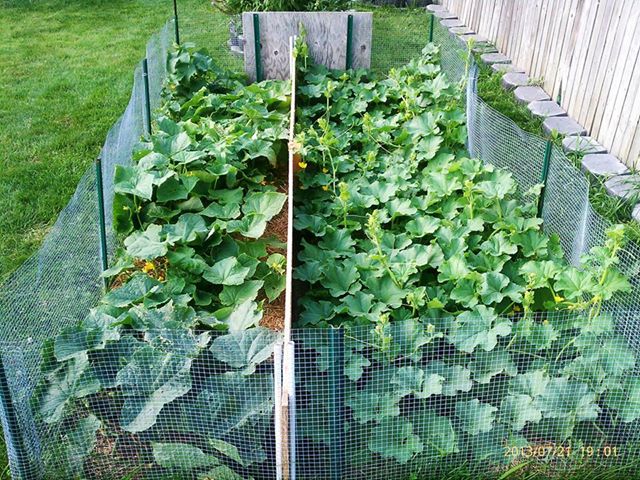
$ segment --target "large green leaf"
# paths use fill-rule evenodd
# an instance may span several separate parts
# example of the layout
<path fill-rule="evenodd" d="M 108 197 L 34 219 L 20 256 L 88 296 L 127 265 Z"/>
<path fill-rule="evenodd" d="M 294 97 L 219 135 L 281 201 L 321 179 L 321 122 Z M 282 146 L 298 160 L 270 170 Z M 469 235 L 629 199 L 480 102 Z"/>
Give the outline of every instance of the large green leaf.
<path fill-rule="evenodd" d="M 428 363 L 425 369 L 425 373 L 433 375 L 433 373 L 443 378 L 442 390 L 442 394 L 446 396 L 454 396 L 460 392 L 468 392 L 473 387 L 473 382 L 471 379 L 471 371 L 461 365 L 448 365 L 441 361 L 434 361 Z"/>
<path fill-rule="evenodd" d="M 227 228 L 231 231 L 238 231 L 243 235 L 250 238 L 258 238 L 263 235 L 268 222 L 281 211 L 286 201 L 286 195 L 278 192 L 255 192 L 245 196 L 245 202 L 242 208 L 244 215 L 243 219 L 230 221 Z"/>
<path fill-rule="evenodd" d="M 532 370 L 525 373 L 520 373 L 510 380 L 509 385 L 509 393 L 516 395 L 526 395 L 532 397 L 537 397 L 543 394 L 546 390 L 549 381 L 549 377 L 546 371 L 542 370 Z"/>
<path fill-rule="evenodd" d="M 480 347 L 486 351 L 491 351 L 497 344 L 499 336 L 508 336 L 511 332 L 511 321 L 499 318 L 495 313 L 493 309 L 481 305 L 471 312 L 465 312 L 457 317 L 449 334 L 449 341 L 455 345 L 458 349 L 468 353 L 473 353 L 476 348 Z"/>
<path fill-rule="evenodd" d="M 596 404 L 596 397 L 595 393 L 589 390 L 588 386 L 577 381 L 573 381 L 563 377 L 550 379 L 544 392 L 537 399 L 536 404 L 542 411 L 545 418 L 570 418 L 579 421 L 596 419 L 600 411 L 600 407 Z"/>
<path fill-rule="evenodd" d="M 166 241 L 172 245 L 177 243 L 187 244 L 195 241 L 199 238 L 203 237 L 209 230 L 205 223 L 203 218 L 199 215 L 191 213 L 185 213 L 179 217 L 178 221 L 174 224 L 166 225 L 163 230 L 166 235 Z"/>
<path fill-rule="evenodd" d="M 212 455 L 204 453 L 200 448 L 186 443 L 152 443 L 154 462 L 165 468 L 186 472 L 204 467 L 210 467 L 221 464 L 219 459 Z"/>
<path fill-rule="evenodd" d="M 379 423 L 383 421 L 385 418 L 398 416 L 400 412 L 399 406 L 400 396 L 392 393 L 388 393 L 363 390 L 356 393 L 346 400 L 345 404 L 350 407 L 353 413 L 354 419 L 360 423 L 366 423 L 372 421 Z"/>
<path fill-rule="evenodd" d="M 96 310 L 92 310 L 88 316 L 79 326 L 70 328 L 65 330 L 56 337 L 54 341 L 54 348 L 55 356 L 58 361 L 64 361 L 92 350 L 104 349 L 108 341 L 118 340 L 120 335 L 119 330 L 114 326 L 115 318 Z"/>
<path fill-rule="evenodd" d="M 134 167 L 129 167 L 117 165 L 115 168 L 114 181 L 114 191 L 117 193 L 123 193 L 130 194 L 148 200 L 152 200 L 154 180 L 156 178 L 151 174 Z"/>
<path fill-rule="evenodd" d="M 148 345 L 136 351 L 129 362 L 117 375 L 117 381 L 122 386 L 124 401 L 120 417 L 120 426 L 126 431 L 135 433 L 147 430 L 155 424 L 157 417 L 164 406 L 189 392 L 192 385 L 190 368 L 192 360 L 178 354 L 164 352 Z"/>
<path fill-rule="evenodd" d="M 444 377 L 437 374 L 427 374 L 420 368 L 413 366 L 405 366 L 397 369 L 391 381 L 396 387 L 396 391 L 400 396 L 404 396 L 412 394 L 421 399 L 426 399 L 433 395 L 441 394 Z"/>
<path fill-rule="evenodd" d="M 249 427 L 262 418 L 270 418 L 273 408 L 273 379 L 271 374 L 256 374 L 245 376 L 238 372 L 228 372 L 223 374 L 210 375 L 203 383 L 202 387 L 195 398 L 180 406 L 185 422 L 184 427 L 186 432 L 200 431 L 206 433 L 210 439 L 221 439 L 231 432 L 238 436 L 240 429 L 245 426 Z"/>
<path fill-rule="evenodd" d="M 163 229 L 160 225 L 150 224 L 144 232 L 133 232 L 124 242 L 128 254 L 133 257 L 151 260 L 166 255 L 168 250 L 168 243 L 163 234 Z"/>
<path fill-rule="evenodd" d="M 542 417 L 542 412 L 536 405 L 533 398 L 527 395 L 509 395 L 503 398 L 500 408 L 500 420 L 508 425 L 513 431 L 519 431 L 524 428 L 527 422 L 532 422 L 536 423 L 540 421 Z"/>
<path fill-rule="evenodd" d="M 399 417 L 386 418 L 378 425 L 373 429 L 368 444 L 371 451 L 380 455 L 386 459 L 393 459 L 402 464 L 406 464 L 414 455 L 423 451 L 423 444 L 419 436 L 414 434 L 412 424 L 408 421 Z"/>
<path fill-rule="evenodd" d="M 492 429 L 495 418 L 495 413 L 498 409 L 490 404 L 481 402 L 477 399 L 471 399 L 473 400 L 456 402 L 455 409 L 455 414 L 460 423 L 460 428 L 471 435 L 476 435 L 483 432 L 488 432 Z"/>
<path fill-rule="evenodd" d="M 262 318 L 263 312 L 254 301 L 248 300 L 230 309 L 229 310 L 226 315 L 220 317 L 219 320 L 223 322 L 231 333 L 238 332 L 242 332 L 252 327 L 256 327 Z"/>
<path fill-rule="evenodd" d="M 358 282 L 359 274 L 352 262 L 340 262 L 329 265 L 324 268 L 324 279 L 322 282 L 325 287 L 328 288 L 332 296 L 339 297 L 347 293 L 353 293 L 361 288 L 361 284 Z"/>
<path fill-rule="evenodd" d="M 264 285 L 264 281 L 254 280 L 246 281 L 239 285 L 226 285 L 224 286 L 219 298 L 223 305 L 238 306 L 245 302 L 255 300 L 260 290 Z"/>
<path fill-rule="evenodd" d="M 40 386 L 36 398 L 39 413 L 46 423 L 54 423 L 59 421 L 69 414 L 68 409 L 75 399 L 80 399 L 96 393 L 100 390 L 101 386 L 90 365 L 87 353 L 81 353 L 62 364 L 52 372 L 47 374 L 45 383 Z"/>
<path fill-rule="evenodd" d="M 202 277 L 209 282 L 218 285 L 241 285 L 245 280 L 251 269 L 242 265 L 236 257 L 228 257 L 216 263 L 211 267 L 205 270 Z"/>
<path fill-rule="evenodd" d="M 515 376 L 518 370 L 516 365 L 508 351 L 501 348 L 497 348 L 490 351 L 479 350 L 474 354 L 473 359 L 468 366 L 469 370 L 472 372 L 473 378 L 476 382 L 483 384 L 489 383 L 494 376 L 501 374 L 505 374 L 511 376 Z"/>
<path fill-rule="evenodd" d="M 246 375 L 254 374 L 256 366 L 267 360 L 272 354 L 274 346 L 280 339 L 280 335 L 266 328 L 258 327 L 244 331 L 231 333 L 214 339 L 210 348 L 215 357 L 219 360 L 226 363 L 234 368 L 243 368 L 242 373 Z"/>
<path fill-rule="evenodd" d="M 422 455 L 430 459 L 447 456 L 446 455 L 459 452 L 458 444 L 455 432 L 451 421 L 448 417 L 437 415 L 436 412 L 430 409 L 421 409 L 410 413 L 409 418 L 413 426 L 414 431 L 422 441 L 424 447 Z"/>
<path fill-rule="evenodd" d="M 607 395 L 607 405 L 611 408 L 616 409 L 619 413 L 620 418 L 623 422 L 630 423 L 640 418 L 640 379 L 636 377 L 628 377 L 621 386 L 610 390 Z"/>

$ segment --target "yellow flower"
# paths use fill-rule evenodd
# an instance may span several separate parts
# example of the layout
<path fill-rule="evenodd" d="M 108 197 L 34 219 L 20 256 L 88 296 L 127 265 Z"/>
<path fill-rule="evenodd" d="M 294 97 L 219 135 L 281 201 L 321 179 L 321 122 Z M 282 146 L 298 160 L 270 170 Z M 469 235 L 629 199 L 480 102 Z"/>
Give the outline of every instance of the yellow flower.
<path fill-rule="evenodd" d="M 328 174 L 328 170 L 329 171 L 326 167 L 322 169 L 322 172 L 326 174 L 327 172 Z"/>
<path fill-rule="evenodd" d="M 330 188 L 326 185 L 324 186 L 322 186 L 322 188 L 324 191 L 328 191 L 329 189 Z"/>
<path fill-rule="evenodd" d="M 515 305 L 513 308 L 513 311 L 516 312 L 520 312 L 521 310 L 521 309 L 519 305 Z"/>
<path fill-rule="evenodd" d="M 146 273 L 148 273 L 155 270 L 155 265 L 151 262 L 147 261 L 144 266 L 142 270 Z"/>
<path fill-rule="evenodd" d="M 543 322 L 544 325 L 548 325 L 549 323 L 548 319 L 545 319 Z"/>
<path fill-rule="evenodd" d="M 558 295 L 555 295 L 554 298 L 555 302 L 558 303 L 563 302 L 565 299 L 562 297 Z"/>
<path fill-rule="evenodd" d="M 308 164 L 306 162 L 302 161 L 301 160 L 298 164 L 301 169 L 306 169 L 306 168 Z"/>

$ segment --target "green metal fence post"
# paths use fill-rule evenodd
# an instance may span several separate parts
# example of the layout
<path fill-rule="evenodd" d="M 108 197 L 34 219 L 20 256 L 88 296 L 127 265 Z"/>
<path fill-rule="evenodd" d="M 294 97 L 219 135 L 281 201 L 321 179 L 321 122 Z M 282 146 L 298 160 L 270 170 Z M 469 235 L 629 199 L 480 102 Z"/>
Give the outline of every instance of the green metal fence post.
<path fill-rule="evenodd" d="M 5 437 L 7 441 L 7 448 L 15 454 L 16 462 L 11 464 L 12 470 L 15 467 L 16 480 L 29 480 L 28 458 L 24 449 L 24 444 L 18 423 L 18 417 L 12 399 L 11 391 L 7 380 L 4 362 L 4 356 L 0 353 L 0 400 L 6 421 Z"/>
<path fill-rule="evenodd" d="M 108 269 L 108 261 L 106 229 L 106 223 L 104 198 L 102 164 L 100 155 L 95 161 L 96 181 L 99 221 L 99 234 L 101 267 L 102 273 Z M 104 286 L 107 287 L 106 280 L 104 278 Z"/>
<path fill-rule="evenodd" d="M 430 15 L 430 19 L 429 38 L 429 43 L 432 43 L 433 41 L 434 25 L 435 17 L 432 12 Z"/>
<path fill-rule="evenodd" d="M 178 17 L 178 13 L 177 0 L 173 0 L 174 14 L 174 18 L 175 38 L 176 44 L 180 44 L 179 26 Z"/>
<path fill-rule="evenodd" d="M 344 425 L 345 421 L 344 414 L 345 410 L 344 403 L 345 392 L 344 387 L 344 333 L 343 329 L 329 329 L 329 358 L 332 359 L 329 371 L 329 403 L 331 411 L 329 421 L 331 440 L 330 452 L 331 460 L 331 480 L 341 480 L 343 474 L 345 459 L 345 436 Z"/>
<path fill-rule="evenodd" d="M 547 181 L 548 180 L 550 165 L 553 144 L 550 138 L 546 144 L 544 158 L 542 174 L 541 179 L 542 187 L 538 201 L 537 217 L 542 218 Z"/>
<path fill-rule="evenodd" d="M 253 15 L 254 45 L 255 64 L 256 76 L 256 82 L 259 82 L 263 80 L 263 75 L 261 59 L 260 27 L 259 14 L 255 13 Z"/>
<path fill-rule="evenodd" d="M 353 15 L 349 14 L 347 18 L 347 33 L 346 56 L 346 70 L 351 69 L 353 64 Z"/>
<path fill-rule="evenodd" d="M 144 84 L 145 116 L 145 129 L 147 134 L 151 136 L 151 117 L 150 94 L 149 81 L 148 66 L 148 62 L 147 58 L 144 58 L 143 63 L 143 80 Z"/>

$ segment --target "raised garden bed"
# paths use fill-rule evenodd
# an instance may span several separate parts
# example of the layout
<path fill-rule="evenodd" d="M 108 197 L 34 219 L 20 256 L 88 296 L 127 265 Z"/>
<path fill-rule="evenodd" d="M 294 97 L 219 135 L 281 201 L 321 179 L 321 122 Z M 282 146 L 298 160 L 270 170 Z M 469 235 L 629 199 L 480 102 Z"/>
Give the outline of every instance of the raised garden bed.
<path fill-rule="evenodd" d="M 634 288 L 620 270 L 625 247 L 624 230 L 618 226 L 606 230 L 606 240 L 573 266 L 564 258 L 559 237 L 543 232 L 538 185 L 523 191 L 511 172 L 467 157 L 467 126 L 462 100 L 465 84 L 454 83 L 444 75 L 439 48 L 428 44 L 420 57 L 382 77 L 363 70 L 332 71 L 314 64 L 303 41 L 295 47 L 298 64 L 294 93 L 287 80 L 246 84 L 241 76 L 217 68 L 205 53 L 182 47 L 170 55 L 166 93 L 152 132 L 134 152 L 134 165 L 116 167 L 113 227 L 123 237 L 117 263 L 103 275 L 110 280 L 108 292 L 81 323 L 44 342 L 41 379 L 31 405 L 30 434 L 39 439 L 38 471 L 51 478 L 247 479 L 252 478 L 406 478 L 424 471 L 443 472 L 467 464 L 472 471 L 499 475 L 526 461 L 528 451 L 542 451 L 540 463 L 560 451 L 568 464 L 580 463 L 588 449 L 617 453 L 627 447 L 640 413 L 634 344 L 619 329 L 611 301 Z M 287 247 L 295 246 L 293 297 L 295 356 L 282 363 L 281 331 L 287 313 L 285 301 Z M 283 376 L 295 379 L 295 391 L 281 411 Z M 288 238 L 286 197 L 293 195 L 295 237 Z M 298 171 L 295 183 L 288 181 L 289 153 Z M 290 124 L 292 93 L 297 102 L 297 121 Z"/>

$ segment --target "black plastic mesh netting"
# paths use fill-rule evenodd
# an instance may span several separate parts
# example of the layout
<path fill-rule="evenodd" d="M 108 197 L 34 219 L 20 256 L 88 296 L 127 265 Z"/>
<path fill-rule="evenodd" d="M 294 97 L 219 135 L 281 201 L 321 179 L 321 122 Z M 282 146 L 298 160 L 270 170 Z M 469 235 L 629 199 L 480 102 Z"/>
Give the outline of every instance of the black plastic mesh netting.
<path fill-rule="evenodd" d="M 13 479 L 274 479 L 282 474 L 301 479 L 386 479 L 441 478 L 462 468 L 498 477 L 515 465 L 536 458 L 552 472 L 594 456 L 603 461 L 633 463 L 640 413 L 639 337 L 640 303 L 640 249 L 632 242 L 622 249 L 620 268 L 632 282 L 633 291 L 612 300 L 596 326 L 587 312 L 540 313 L 529 319 L 515 314 L 437 318 L 394 323 L 383 328 L 294 329 L 295 363 L 284 367 L 281 334 L 256 329 L 248 340 L 241 332 L 223 335 L 206 331 L 155 327 L 145 333 L 145 346 L 134 336 L 104 329 L 106 312 L 95 309 L 104 293 L 101 279 L 96 178 L 93 168 L 88 171 L 39 252 L 26 262 L 0 289 L 1 415 Z M 441 50 L 441 67 L 451 82 L 465 85 L 469 154 L 510 172 L 523 192 L 541 182 L 546 141 L 524 132 L 477 96 L 477 68 L 458 39 L 428 15 L 408 12 L 405 24 L 389 24 L 385 18 L 374 17 L 373 71 L 382 72 L 416 57 L 431 35 Z M 558 235 L 568 261 L 577 265 L 582 255 L 605 242 L 608 224 L 589 204 L 589 183 L 561 150 L 553 146 L 543 212 L 545 232 Z M 101 154 L 110 256 L 120 243 L 112 231 L 113 179 L 116 165 L 128 165 L 145 128 L 144 84 L 141 65 L 136 68 L 130 105 L 109 132 Z M 169 24 L 147 44 L 152 112 L 160 105 L 168 51 L 173 41 L 173 23 Z M 200 24 L 182 25 L 182 38 L 209 47 L 222 65 L 240 71 L 241 59 L 229 52 L 227 36 L 210 35 L 205 17 Z M 594 345 L 588 349 L 549 348 L 551 330 L 568 343 L 576 331 L 588 330 Z M 275 404 L 284 378 L 294 370 L 295 387 L 287 418 L 281 418 Z M 31 403 L 43 378 L 55 386 L 36 413 Z M 90 312 L 91 329 L 62 331 L 79 323 Z M 254 360 L 243 365 L 231 359 L 236 351 Z M 174 319 L 181 309 L 168 307 L 161 314 Z M 286 437 L 276 427 L 290 422 L 291 428 Z M 289 453 L 287 466 L 280 463 L 283 446 Z M 62 369 L 52 358 L 73 360 Z M 572 372 L 580 372 L 586 383 L 571 379 Z M 100 392 L 100 386 L 119 391 L 119 395 Z"/>

